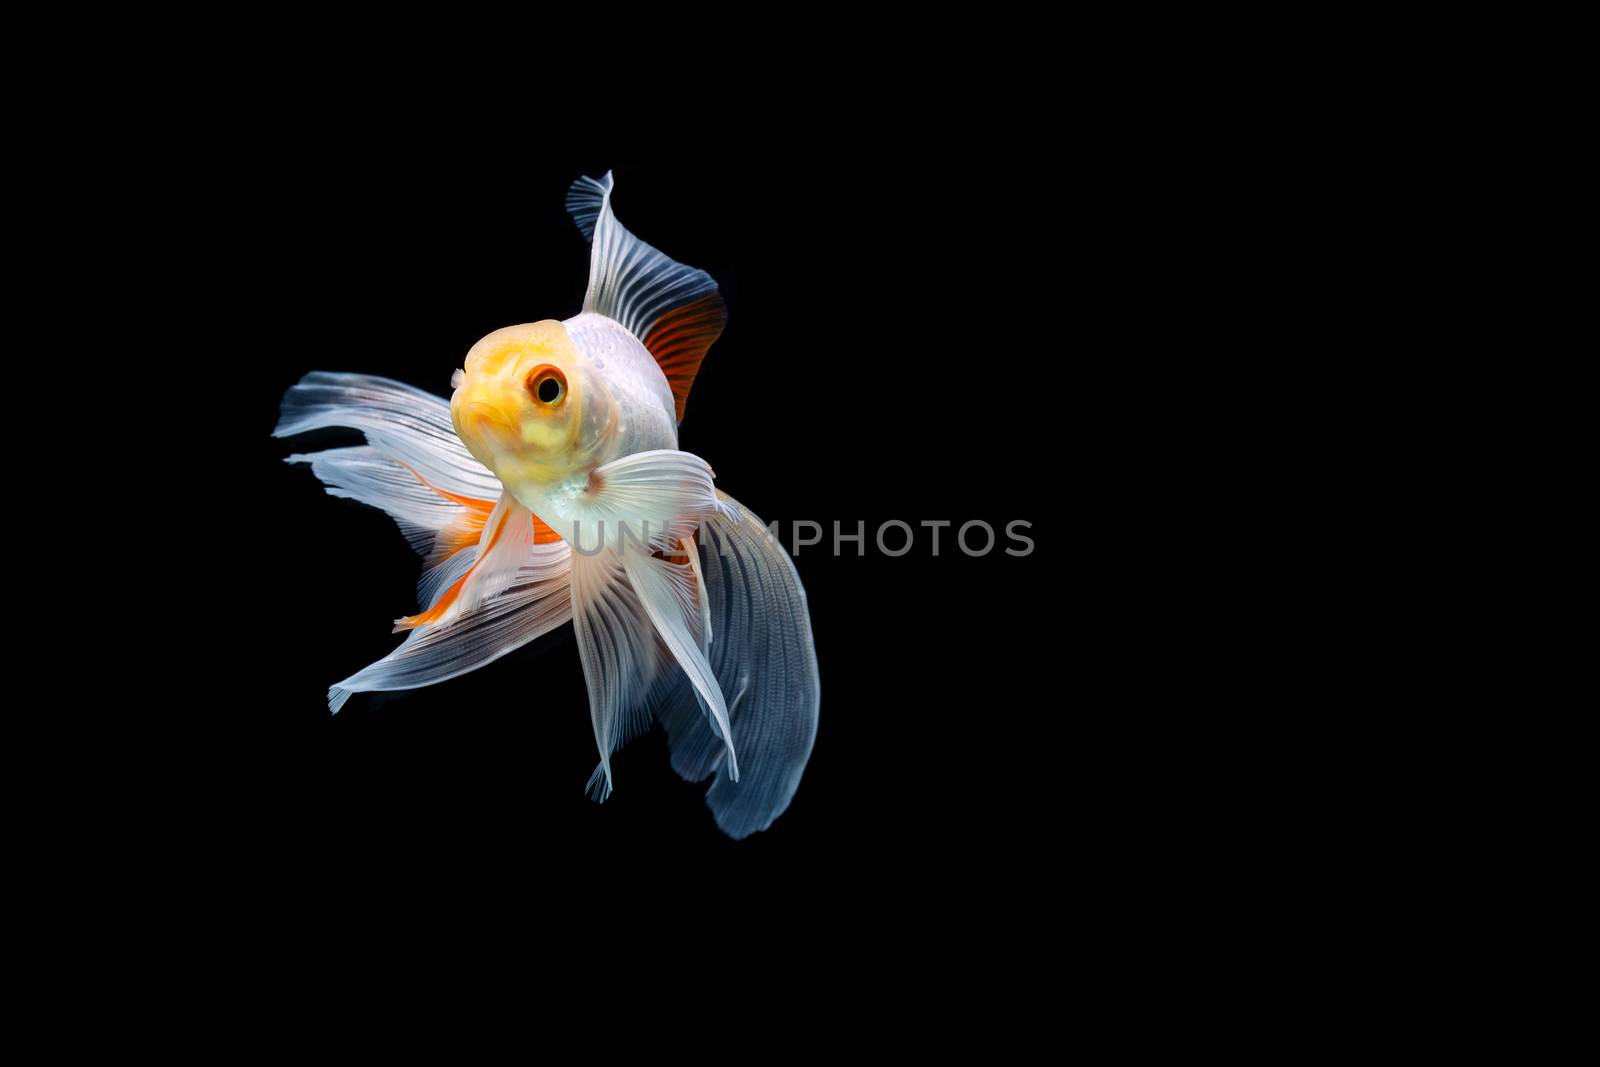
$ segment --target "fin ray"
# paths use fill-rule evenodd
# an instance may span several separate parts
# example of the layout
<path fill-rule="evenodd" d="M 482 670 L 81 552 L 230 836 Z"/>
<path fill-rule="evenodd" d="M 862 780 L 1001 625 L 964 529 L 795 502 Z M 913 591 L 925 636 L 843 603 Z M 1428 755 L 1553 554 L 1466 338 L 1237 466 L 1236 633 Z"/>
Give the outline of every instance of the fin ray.
<path fill-rule="evenodd" d="M 703 591 L 714 630 L 707 655 L 726 698 L 741 774 L 735 783 L 723 763 L 723 743 L 716 738 L 691 686 L 685 678 L 663 678 L 652 693 L 653 711 L 667 729 L 673 769 L 694 783 L 715 776 L 705 798 L 720 828 L 731 837 L 742 838 L 766 828 L 787 809 L 801 781 L 815 738 L 820 702 L 820 685 L 805 593 L 792 562 L 761 520 L 720 491 L 717 496 L 743 516 L 737 524 L 716 516 L 703 524 L 700 548 Z"/>
<path fill-rule="evenodd" d="M 739 776 L 737 755 L 726 702 L 717 678 L 701 647 L 702 634 L 694 633 L 699 625 L 698 592 L 695 588 L 695 572 L 687 564 L 679 565 L 629 552 L 623 554 L 623 566 L 639 600 L 659 635 L 688 679 L 707 712 L 710 727 L 717 738 L 724 742 L 730 777 L 737 783 Z M 695 607 L 693 616 L 687 609 L 690 605 Z"/>
<path fill-rule="evenodd" d="M 672 389 L 678 421 L 683 418 L 687 396 L 706 353 L 722 331 L 728 314 L 716 283 L 707 272 L 676 262 L 623 227 L 611 209 L 612 175 L 609 170 L 601 180 L 581 176 L 569 189 L 565 205 L 585 238 L 591 241 L 590 276 L 582 310 L 610 316 L 635 335 L 658 362 Z"/>
<path fill-rule="evenodd" d="M 650 623 L 616 553 L 608 550 L 591 555 L 572 555 L 571 612 L 590 705 L 591 717 L 600 761 L 586 788 L 597 801 L 604 801 L 612 791 L 611 755 L 650 726 L 651 716 L 646 698 L 661 662 Z"/>
<path fill-rule="evenodd" d="M 714 484 L 714 472 L 701 456 L 665 448 L 630 454 L 597 467 L 590 476 L 590 487 L 574 511 L 575 528 L 571 531 L 579 543 L 580 554 L 600 545 L 600 533 L 603 526 L 606 545 L 615 548 L 625 533 L 642 546 L 646 544 L 664 551 L 675 551 L 700 518 L 713 514 L 734 515 L 718 498 Z"/>
<path fill-rule="evenodd" d="M 572 616 L 572 602 L 568 593 L 571 570 L 569 546 L 562 541 L 533 547 L 505 589 L 435 625 L 415 627 L 394 651 L 329 688 L 330 709 L 337 712 L 354 692 L 418 688 L 454 678 L 486 665 L 567 622 Z"/>

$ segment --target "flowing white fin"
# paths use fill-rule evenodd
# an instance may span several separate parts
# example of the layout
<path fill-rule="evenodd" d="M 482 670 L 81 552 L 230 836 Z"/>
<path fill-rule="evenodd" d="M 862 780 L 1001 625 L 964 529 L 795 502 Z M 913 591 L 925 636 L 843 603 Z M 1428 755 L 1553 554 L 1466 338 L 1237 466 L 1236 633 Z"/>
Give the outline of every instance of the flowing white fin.
<path fill-rule="evenodd" d="M 331 449 L 309 454 L 291 454 L 284 462 L 307 463 L 332 496 L 351 499 L 383 510 L 395 519 L 408 541 L 419 554 L 427 555 L 433 552 L 439 531 L 451 527 L 461 519 L 465 510 L 460 504 L 426 486 L 414 473 L 372 445 Z"/>
<path fill-rule="evenodd" d="M 350 427 L 364 431 L 369 445 L 288 457 L 290 462 L 307 462 L 332 493 L 381 508 L 394 517 L 413 546 L 436 561 L 419 580 L 419 599 L 423 609 L 406 638 L 391 654 L 329 688 L 329 706 L 336 713 L 354 692 L 413 688 L 452 678 L 486 664 L 566 622 L 571 617 L 569 547 L 513 501 L 505 500 L 495 476 L 471 457 L 454 432 L 447 400 L 396 382 L 370 376 L 316 372 L 305 377 L 286 394 L 276 437 L 327 427 Z M 479 566 L 480 550 L 495 544 Z M 498 541 L 488 531 L 501 530 Z"/>
<path fill-rule="evenodd" d="M 410 467 L 433 488 L 483 501 L 496 501 L 502 491 L 496 477 L 468 453 L 453 429 L 448 400 L 392 380 L 367 375 L 312 372 L 288 390 L 282 402 L 281 418 L 272 435 L 282 437 L 326 427 L 350 427 L 363 431 L 371 444 L 387 457 Z"/>
<path fill-rule="evenodd" d="M 711 468 L 698 456 L 675 450 L 651 450 L 606 463 L 592 473 L 587 488 L 572 501 L 569 518 L 574 549 L 574 621 L 587 682 L 600 763 L 589 783 L 599 800 L 609 795 L 612 787 L 610 755 L 649 725 L 649 688 L 661 670 L 663 646 L 682 667 L 696 700 L 703 700 L 713 738 L 726 738 L 730 723 L 721 691 L 704 653 L 707 631 L 698 597 L 698 582 L 692 566 L 651 559 L 651 549 L 672 555 L 692 540 L 697 522 L 713 514 L 728 523 L 738 522 L 737 510 L 717 499 Z M 738 774 L 735 760 L 729 759 L 729 775 Z"/>
<path fill-rule="evenodd" d="M 581 555 L 602 547 L 601 530 L 606 547 L 616 550 L 627 540 L 637 547 L 645 545 L 668 552 L 676 551 L 684 536 L 691 534 L 699 519 L 712 514 L 733 515 L 717 498 L 710 466 L 697 455 L 674 450 L 653 450 L 633 454 L 600 466 L 590 476 L 589 488 L 573 503 L 571 514 L 576 523 L 573 535 Z"/>
<path fill-rule="evenodd" d="M 707 651 L 713 636 L 713 629 L 709 607 L 709 601 L 704 592 L 704 576 L 694 536 L 686 536 L 682 543 L 693 578 L 694 587 L 693 591 L 694 597 L 692 611 L 699 614 L 700 623 L 697 635 L 701 652 Z"/>
<path fill-rule="evenodd" d="M 288 456 L 287 463 L 308 463 L 331 495 L 353 499 L 390 513 L 414 549 L 429 560 L 430 569 L 419 580 L 419 603 L 429 607 L 440 589 L 460 578 L 460 568 L 472 564 L 484 523 L 500 494 L 499 481 L 470 455 L 454 433 L 447 400 L 386 379 L 316 372 L 306 376 L 286 394 L 276 437 L 331 427 L 363 429 L 370 444 Z M 544 527 L 540 534 L 544 541 L 555 541 L 555 534 Z"/>
<path fill-rule="evenodd" d="M 656 713 L 668 731 L 674 770 L 691 782 L 717 775 L 706 796 L 719 828 L 736 839 L 767 828 L 787 808 L 801 780 L 815 738 L 820 702 L 820 686 L 805 594 L 791 561 L 763 523 L 722 492 L 718 497 L 743 515 L 742 523 L 713 517 L 702 527 L 701 566 L 713 633 L 708 657 L 727 700 L 733 738 L 739 754 L 741 774 L 737 782 L 722 764 L 723 744 L 710 729 L 694 688 L 683 678 L 664 677 L 652 692 Z"/>
<path fill-rule="evenodd" d="M 453 553 L 434 566 L 424 571 L 418 582 L 418 597 L 421 608 L 426 609 L 436 604 L 442 594 L 466 575 L 476 561 L 478 548 L 475 544 Z"/>
<path fill-rule="evenodd" d="M 590 275 L 583 310 L 605 315 L 622 324 L 640 340 L 659 364 L 674 394 L 677 418 L 682 421 L 687 395 L 708 348 L 722 332 L 727 312 L 715 282 L 706 272 L 676 262 L 630 233 L 617 219 L 611 208 L 612 176 L 609 171 L 601 180 L 581 176 L 569 189 L 566 205 L 584 236 L 591 241 Z"/>
<path fill-rule="evenodd" d="M 470 672 L 559 627 L 571 618 L 572 602 L 569 592 L 570 548 L 563 542 L 533 545 L 509 583 L 503 590 L 435 625 L 416 627 L 392 653 L 329 688 L 330 709 L 337 712 L 353 692 L 408 689 L 437 683 Z"/>
<path fill-rule="evenodd" d="M 635 592 L 659 635 L 682 669 L 707 710 L 713 735 L 725 742 L 729 775 L 736 783 L 739 778 L 736 747 L 723 694 L 716 676 L 701 647 L 695 571 L 686 564 L 678 565 L 630 551 L 623 554 L 622 563 Z"/>
<path fill-rule="evenodd" d="M 457 581 L 439 593 L 438 598 L 427 611 L 397 622 L 397 630 L 438 624 L 478 605 L 503 591 L 516 578 L 522 564 L 531 554 L 537 542 L 537 526 L 531 513 L 507 493 L 502 495 L 484 524 L 472 564 Z"/>
<path fill-rule="evenodd" d="M 649 726 L 651 718 L 646 696 L 661 664 L 648 615 L 628 580 L 617 553 L 608 550 L 590 556 L 572 555 L 571 598 L 572 615 L 590 703 L 591 716 L 600 761 L 587 786 L 592 795 L 603 802 L 612 792 L 611 755 Z"/>

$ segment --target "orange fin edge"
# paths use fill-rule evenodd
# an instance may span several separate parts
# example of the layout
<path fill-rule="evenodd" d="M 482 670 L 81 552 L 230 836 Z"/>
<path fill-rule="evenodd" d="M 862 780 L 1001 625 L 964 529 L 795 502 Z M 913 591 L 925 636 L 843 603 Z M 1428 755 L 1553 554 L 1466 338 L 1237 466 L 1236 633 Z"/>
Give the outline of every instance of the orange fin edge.
<path fill-rule="evenodd" d="M 709 348 L 721 334 L 727 321 L 726 305 L 718 292 L 712 293 L 666 312 L 652 325 L 643 342 L 662 370 L 673 393 L 677 419 L 682 420 L 688 395 L 700 366 Z"/>

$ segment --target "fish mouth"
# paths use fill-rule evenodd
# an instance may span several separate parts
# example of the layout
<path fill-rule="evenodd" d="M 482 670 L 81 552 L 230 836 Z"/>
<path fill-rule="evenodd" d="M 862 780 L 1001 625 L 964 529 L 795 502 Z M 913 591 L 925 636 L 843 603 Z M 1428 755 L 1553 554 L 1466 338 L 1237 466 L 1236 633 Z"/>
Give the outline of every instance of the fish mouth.
<path fill-rule="evenodd" d="M 516 426 L 498 407 L 482 400 L 471 400 L 459 407 L 457 428 L 466 443 L 479 446 L 484 452 L 498 452 L 515 446 L 519 439 Z"/>

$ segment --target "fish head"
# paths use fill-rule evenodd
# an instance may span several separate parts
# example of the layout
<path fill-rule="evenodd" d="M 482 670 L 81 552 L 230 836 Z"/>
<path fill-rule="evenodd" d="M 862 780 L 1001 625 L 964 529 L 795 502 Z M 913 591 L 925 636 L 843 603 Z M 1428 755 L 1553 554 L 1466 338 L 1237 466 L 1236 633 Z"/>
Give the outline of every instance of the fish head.
<path fill-rule="evenodd" d="M 492 471 L 508 489 L 547 487 L 597 466 L 616 425 L 616 405 L 601 377 L 583 360 L 561 322 L 546 320 L 497 330 L 475 343 L 455 377 L 450 411 L 456 431 L 472 455 Z"/>

